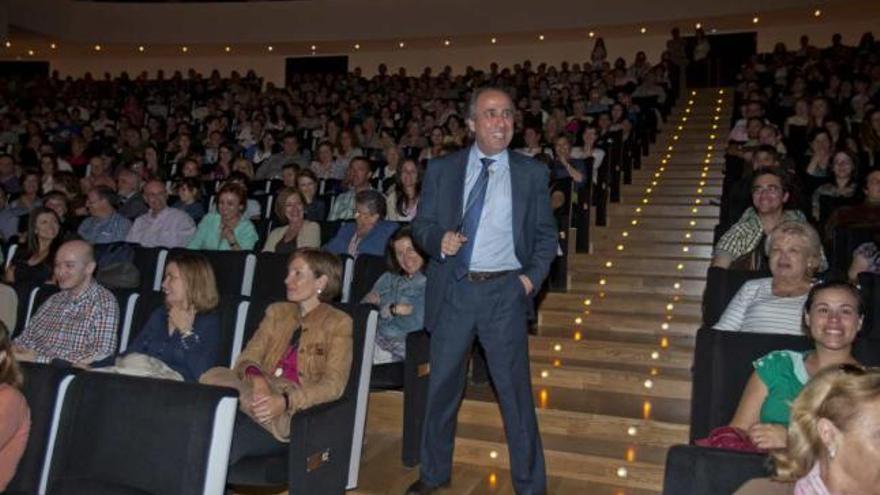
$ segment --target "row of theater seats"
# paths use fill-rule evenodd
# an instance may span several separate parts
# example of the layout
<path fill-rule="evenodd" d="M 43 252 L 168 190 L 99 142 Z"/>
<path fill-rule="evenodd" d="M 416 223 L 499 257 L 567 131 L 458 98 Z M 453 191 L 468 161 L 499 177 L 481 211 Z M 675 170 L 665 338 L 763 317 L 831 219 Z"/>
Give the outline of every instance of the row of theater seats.
<path fill-rule="evenodd" d="M 223 494 L 227 482 L 251 486 L 287 486 L 294 493 L 341 494 L 357 485 L 371 373 L 372 353 L 378 315 L 371 305 L 339 305 L 353 317 L 353 358 L 349 381 L 341 399 L 298 412 L 292 419 L 290 448 L 285 455 L 244 458 L 226 469 L 237 407 L 237 391 L 203 385 L 57 368 L 40 364 L 23 364 L 25 383 L 23 391 L 30 405 L 32 425 L 26 451 L 5 495 L 43 495 L 161 494 L 166 495 Z M 245 344 L 263 315 L 256 309 L 247 315 Z M 269 304 L 253 302 L 252 309 Z"/>
<path fill-rule="evenodd" d="M 714 428 L 726 425 L 732 420 L 746 384 L 753 370 L 752 362 L 774 350 L 788 349 L 801 351 L 811 349 L 812 345 L 806 336 L 763 334 L 719 331 L 712 328 L 740 287 L 748 280 L 770 275 L 765 273 L 730 270 L 714 267 L 709 269 L 703 304 L 703 324 L 697 334 L 693 374 L 690 428 L 690 441 L 707 437 Z M 723 495 L 733 493 L 749 479 L 771 475 L 768 455 L 732 451 L 689 445 L 678 445 L 668 451 L 663 494 Z M 859 277 L 859 284 L 867 310 L 862 329 L 854 345 L 853 354 L 861 363 L 871 366 L 880 365 L 880 275 L 863 273 Z"/>

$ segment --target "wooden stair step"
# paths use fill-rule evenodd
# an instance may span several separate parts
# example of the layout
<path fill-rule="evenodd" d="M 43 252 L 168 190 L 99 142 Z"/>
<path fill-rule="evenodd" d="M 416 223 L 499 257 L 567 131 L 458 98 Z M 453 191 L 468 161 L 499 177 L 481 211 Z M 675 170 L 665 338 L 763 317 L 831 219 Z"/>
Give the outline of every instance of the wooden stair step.
<path fill-rule="evenodd" d="M 529 336 L 529 349 L 530 355 L 554 359 L 571 359 L 586 360 L 598 362 L 614 362 L 625 361 L 635 364 L 643 364 L 650 367 L 652 363 L 664 366 L 685 369 L 689 369 L 692 363 L 693 351 L 673 348 L 660 349 L 658 345 L 635 344 L 592 340 L 588 342 L 581 341 L 577 342 L 551 337 Z"/>
<path fill-rule="evenodd" d="M 697 229 L 713 231 L 718 222 L 718 218 L 700 218 L 651 216 L 651 215 L 642 214 L 637 217 L 633 218 L 618 216 L 609 216 L 606 228 L 620 228 L 626 226 L 635 226 L 640 225 L 649 226 L 654 229 Z"/>
<path fill-rule="evenodd" d="M 605 285 L 598 284 L 603 275 L 593 274 L 573 279 L 568 292 L 597 294 L 601 292 L 629 292 L 635 295 L 647 294 L 671 296 L 682 295 L 701 297 L 705 289 L 705 280 L 693 279 L 682 279 L 675 277 L 646 277 L 635 275 L 627 275 L 617 274 L 606 279 Z"/>
<path fill-rule="evenodd" d="M 585 324 L 579 325 L 544 323 L 537 328 L 537 335 L 546 337 L 566 339 L 597 340 L 626 343 L 635 343 L 647 345 L 656 345 L 665 337 L 670 345 L 679 348 L 694 348 L 698 324 L 680 322 L 675 328 L 670 325 L 669 330 L 661 330 L 659 322 L 653 322 L 642 326 L 634 327 L 634 331 L 618 330 L 609 330 L 603 325 L 587 318 Z M 533 359 L 533 362 L 544 361 L 541 359 Z M 602 367 L 607 367 L 607 363 L 603 363 Z"/>
<path fill-rule="evenodd" d="M 684 206 L 678 205 L 672 205 L 654 204 L 648 195 L 649 203 L 645 204 L 633 204 L 611 203 L 608 209 L 609 215 L 614 216 L 639 215 L 644 216 L 681 217 L 704 218 L 711 218 L 718 219 L 720 212 L 720 207 L 706 204 Z"/>
<path fill-rule="evenodd" d="M 713 234 L 709 231 L 693 230 L 653 229 L 646 226 L 635 229 L 596 229 L 595 233 L 591 233 L 595 244 L 624 241 L 629 242 L 677 243 L 688 242 L 698 244 L 711 244 L 713 241 Z M 690 237 L 684 236 L 690 231 Z M 624 231 L 628 234 L 626 236 L 622 235 Z"/>
<path fill-rule="evenodd" d="M 650 204 L 654 205 L 673 206 L 692 206 L 696 204 L 694 199 L 700 199 L 702 205 L 707 205 L 720 204 L 720 195 L 708 195 L 704 192 L 700 193 L 696 193 L 696 188 L 690 195 L 684 194 L 668 194 L 656 187 L 654 187 L 650 197 Z M 621 203 L 616 203 L 628 206 L 635 206 L 641 204 L 641 199 L 644 195 L 644 188 L 634 187 L 631 189 L 624 189 L 621 193 Z"/>
<path fill-rule="evenodd" d="M 625 248 L 624 252 L 633 256 L 648 256 L 678 258 L 686 256 L 691 259 L 696 259 L 707 260 L 711 259 L 713 247 L 711 244 L 695 244 L 684 241 L 676 244 L 670 243 L 661 244 L 642 241 L 637 241 L 627 240 L 625 244 Z M 606 247 L 596 248 L 594 251 L 597 256 L 601 256 L 606 254 L 619 252 L 614 245 L 610 245 L 603 243 Z"/>

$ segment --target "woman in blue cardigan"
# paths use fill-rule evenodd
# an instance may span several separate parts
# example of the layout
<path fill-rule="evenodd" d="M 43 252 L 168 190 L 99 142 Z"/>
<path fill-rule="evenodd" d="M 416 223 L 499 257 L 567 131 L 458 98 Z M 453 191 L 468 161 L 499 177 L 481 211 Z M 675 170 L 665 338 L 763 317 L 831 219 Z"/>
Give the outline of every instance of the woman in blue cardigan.
<path fill-rule="evenodd" d="M 210 264 L 203 255 L 192 253 L 183 253 L 172 256 L 167 265 L 162 286 L 166 303 L 153 311 L 144 327 L 127 350 L 127 354 L 138 353 L 154 357 L 178 373 L 188 382 L 197 382 L 200 375 L 216 364 L 220 349 L 220 317 L 216 310 L 219 300 L 214 273 Z"/>

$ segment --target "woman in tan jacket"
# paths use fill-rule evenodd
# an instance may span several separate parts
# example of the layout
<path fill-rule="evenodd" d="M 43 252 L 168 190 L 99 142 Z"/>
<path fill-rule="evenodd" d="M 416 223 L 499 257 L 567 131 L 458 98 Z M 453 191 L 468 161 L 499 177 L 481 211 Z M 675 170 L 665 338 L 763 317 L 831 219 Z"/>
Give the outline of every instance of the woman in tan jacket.
<path fill-rule="evenodd" d="M 239 390 L 240 415 L 237 419 L 230 456 L 230 465 L 244 457 L 256 455 L 270 455 L 286 451 L 290 436 L 290 419 L 297 411 L 340 398 L 346 386 L 352 361 L 352 320 L 348 315 L 328 304 L 340 291 L 342 265 L 336 256 L 318 249 L 304 248 L 295 252 L 291 259 L 286 280 L 288 302 L 275 303 L 268 307 L 258 329 L 232 368 L 213 368 L 202 375 L 200 381 L 206 384 L 228 386 Z"/>

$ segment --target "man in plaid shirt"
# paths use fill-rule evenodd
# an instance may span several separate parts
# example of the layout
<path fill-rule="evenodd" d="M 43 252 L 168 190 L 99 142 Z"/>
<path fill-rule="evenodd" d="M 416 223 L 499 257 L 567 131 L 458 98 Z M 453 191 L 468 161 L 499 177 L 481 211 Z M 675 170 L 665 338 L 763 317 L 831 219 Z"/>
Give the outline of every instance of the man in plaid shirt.
<path fill-rule="evenodd" d="M 112 293 L 92 279 L 96 266 L 92 246 L 82 240 L 68 241 L 60 247 L 56 255 L 54 273 L 61 291 L 50 297 L 37 311 L 21 335 L 15 341 L 15 355 L 20 360 L 49 363 L 56 358 L 75 364 L 88 364 L 116 353 L 119 310 L 116 299 Z"/>

